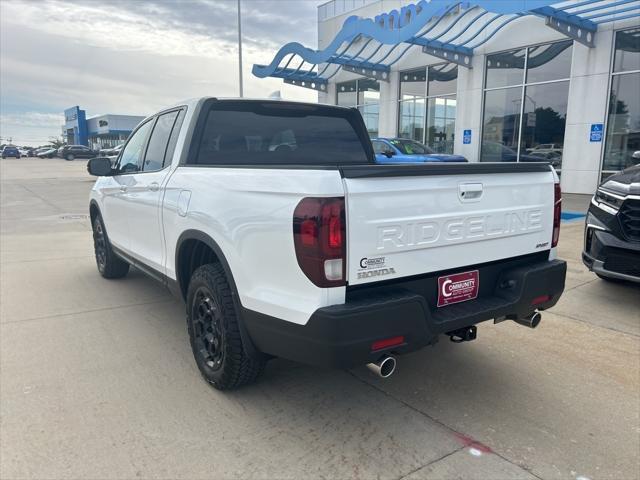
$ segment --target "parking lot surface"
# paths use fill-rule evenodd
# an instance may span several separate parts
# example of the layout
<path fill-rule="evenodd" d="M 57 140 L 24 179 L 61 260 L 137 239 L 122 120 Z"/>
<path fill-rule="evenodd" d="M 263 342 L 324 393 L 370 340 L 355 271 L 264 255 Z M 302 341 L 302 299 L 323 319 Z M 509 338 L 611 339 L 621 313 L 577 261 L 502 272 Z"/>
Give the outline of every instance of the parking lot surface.
<path fill-rule="evenodd" d="M 436 346 L 399 358 L 397 373 L 388 380 L 377 379 L 364 367 L 348 371 L 321 370 L 278 359 L 270 362 L 260 383 L 234 392 L 220 393 L 202 381 L 192 358 L 186 330 L 184 307 L 158 284 L 134 270 L 123 280 L 109 281 L 98 276 L 93 256 L 87 197 L 93 181 L 86 172 L 86 161 L 7 159 L 1 161 L 0 262 L 0 478 L 279 478 L 488 479 L 636 479 L 640 474 L 640 290 L 637 286 L 604 282 L 585 269 L 580 260 L 583 221 L 563 223 L 558 255 L 568 261 L 567 290 L 558 305 L 544 314 L 542 324 L 534 331 L 510 322 L 480 324 L 477 341 L 456 345 L 443 338 Z M 585 197 L 566 200 L 579 205 Z"/>

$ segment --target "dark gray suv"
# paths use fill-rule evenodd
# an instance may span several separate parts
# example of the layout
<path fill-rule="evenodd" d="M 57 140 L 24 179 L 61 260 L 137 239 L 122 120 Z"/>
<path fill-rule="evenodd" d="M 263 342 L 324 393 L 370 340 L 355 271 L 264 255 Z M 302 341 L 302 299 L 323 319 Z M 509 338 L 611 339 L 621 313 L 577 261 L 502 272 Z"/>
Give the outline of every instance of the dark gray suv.
<path fill-rule="evenodd" d="M 587 214 L 582 258 L 585 265 L 600 277 L 606 280 L 625 280 L 640 283 L 640 165 L 636 165 L 607 178 L 599 187 L 592 200 Z"/>
<path fill-rule="evenodd" d="M 58 156 L 67 160 L 73 160 L 76 158 L 83 158 L 87 159 L 96 157 L 99 153 L 93 150 L 88 147 L 81 145 L 66 145 L 58 149 Z"/>

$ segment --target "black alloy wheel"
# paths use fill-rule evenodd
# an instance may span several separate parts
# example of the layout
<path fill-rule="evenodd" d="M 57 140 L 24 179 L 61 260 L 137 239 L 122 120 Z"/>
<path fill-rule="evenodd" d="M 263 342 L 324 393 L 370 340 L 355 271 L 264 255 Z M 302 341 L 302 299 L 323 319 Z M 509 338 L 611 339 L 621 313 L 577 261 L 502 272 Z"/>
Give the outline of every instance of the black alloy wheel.
<path fill-rule="evenodd" d="M 201 286 L 194 295 L 192 309 L 193 315 L 194 339 L 196 354 L 199 355 L 201 363 L 213 372 L 217 371 L 221 368 L 225 357 L 224 322 L 220 309 L 212 294 L 207 287 Z"/>
<path fill-rule="evenodd" d="M 116 255 L 111 246 L 101 215 L 97 214 L 93 222 L 93 229 L 94 249 L 96 262 L 99 273 L 105 278 L 113 279 L 123 277 L 128 273 L 130 265 L 124 260 Z"/>
<path fill-rule="evenodd" d="M 106 267 L 107 257 L 107 247 L 106 238 L 102 224 L 100 221 L 96 221 L 94 228 L 94 243 L 95 255 L 98 268 L 101 273 L 103 273 Z"/>

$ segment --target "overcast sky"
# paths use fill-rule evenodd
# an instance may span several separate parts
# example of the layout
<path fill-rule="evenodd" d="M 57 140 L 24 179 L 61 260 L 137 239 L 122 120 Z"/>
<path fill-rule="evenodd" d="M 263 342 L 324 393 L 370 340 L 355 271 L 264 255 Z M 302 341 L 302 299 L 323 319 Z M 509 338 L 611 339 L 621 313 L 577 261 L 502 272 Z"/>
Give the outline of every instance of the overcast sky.
<path fill-rule="evenodd" d="M 238 96 L 236 0 L 26 0 L 0 0 L 0 137 L 12 137 L 16 145 L 38 145 L 46 143 L 50 136 L 60 136 L 64 109 L 76 105 L 86 110 L 88 117 L 106 113 L 146 115 L 182 99 L 206 95 Z M 265 97 L 279 89 L 284 98 L 315 101 L 318 95 L 311 90 L 285 85 L 279 79 L 259 79 L 250 74 L 253 63 L 269 63 L 280 46 L 293 40 L 315 48 L 317 41 L 316 10 L 319 0 L 243 0 L 243 44 L 245 97 Z"/>

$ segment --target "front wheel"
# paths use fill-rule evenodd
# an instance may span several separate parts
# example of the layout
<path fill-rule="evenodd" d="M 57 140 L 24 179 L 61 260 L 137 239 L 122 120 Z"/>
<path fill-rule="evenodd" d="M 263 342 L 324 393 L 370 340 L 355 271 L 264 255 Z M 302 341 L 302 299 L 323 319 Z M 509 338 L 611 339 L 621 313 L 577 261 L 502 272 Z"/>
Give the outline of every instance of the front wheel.
<path fill-rule="evenodd" d="M 99 272 L 104 278 L 112 279 L 124 277 L 128 272 L 130 267 L 129 264 L 117 256 L 113 251 L 108 238 L 101 215 L 99 213 L 94 220 L 93 228 L 94 248 L 96 261 Z"/>
<path fill-rule="evenodd" d="M 249 357 L 245 352 L 239 328 L 237 312 L 232 299 L 232 292 L 224 271 L 221 265 L 217 263 L 200 266 L 192 275 L 187 294 L 187 323 L 192 351 L 199 369 L 205 380 L 219 390 L 229 390 L 255 382 L 264 369 L 264 361 Z"/>
<path fill-rule="evenodd" d="M 65 157 L 67 161 L 71 161 L 74 160 L 74 155 L 72 154 L 67 154 L 66 157 Z"/>

